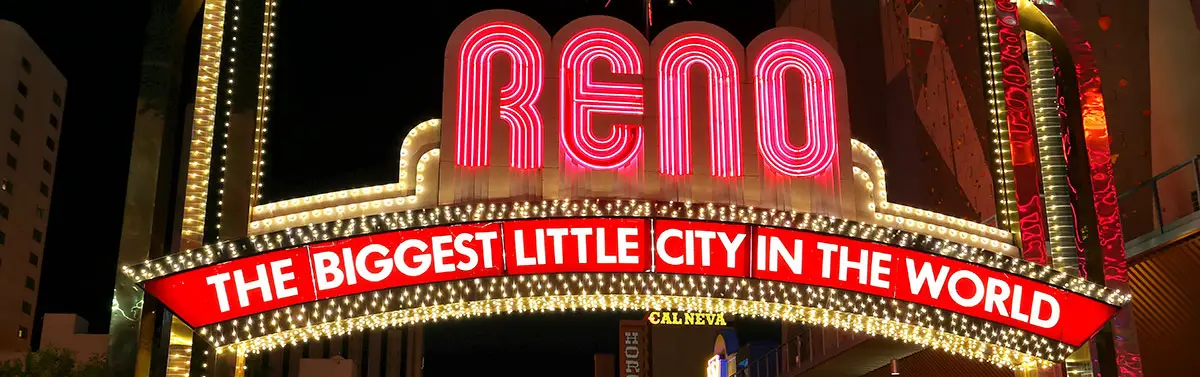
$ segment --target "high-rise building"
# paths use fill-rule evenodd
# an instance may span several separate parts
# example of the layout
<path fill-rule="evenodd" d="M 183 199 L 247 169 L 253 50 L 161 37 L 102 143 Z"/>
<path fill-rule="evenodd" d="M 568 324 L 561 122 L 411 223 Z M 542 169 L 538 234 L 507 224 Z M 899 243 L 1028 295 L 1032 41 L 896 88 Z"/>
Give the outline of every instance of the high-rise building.
<path fill-rule="evenodd" d="M 27 33 L 19 25 L 0 19 L 0 136 L 0 154 L 5 160 L 0 166 L 0 275 L 0 352 L 28 351 L 33 327 L 49 210 L 67 86 L 66 79 Z"/>

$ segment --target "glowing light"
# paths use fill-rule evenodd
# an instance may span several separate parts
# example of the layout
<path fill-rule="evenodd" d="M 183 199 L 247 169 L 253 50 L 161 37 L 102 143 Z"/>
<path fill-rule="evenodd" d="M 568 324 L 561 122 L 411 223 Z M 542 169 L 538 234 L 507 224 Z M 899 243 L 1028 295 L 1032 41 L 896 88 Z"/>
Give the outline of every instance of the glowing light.
<path fill-rule="evenodd" d="M 1041 176 L 1034 137 L 1028 70 L 1025 59 L 1024 33 L 1020 30 L 1017 5 L 1007 1 L 997 0 L 996 5 L 999 44 L 1001 53 L 999 61 L 1004 87 L 1004 101 L 1007 112 L 1008 133 L 1011 146 L 1012 171 L 1020 230 L 1022 251 L 1026 260 L 1044 264 L 1049 262 L 1046 247 L 1046 228 L 1043 213 L 1044 209 L 1041 197 Z"/>
<path fill-rule="evenodd" d="M 993 153 L 996 171 L 994 176 L 997 202 L 996 219 L 1000 227 L 1019 235 L 1020 230 L 1014 219 L 1017 213 L 1015 195 L 1012 189 L 1012 164 L 1008 138 L 1007 113 L 1003 103 L 1003 85 L 1000 78 L 999 45 L 997 29 L 999 24 L 995 19 L 995 4 L 990 1 L 982 1 L 979 12 L 982 49 L 986 51 L 984 59 L 986 78 L 985 82 L 989 104 L 992 135 Z"/>
<path fill-rule="evenodd" d="M 1036 119 L 1037 150 L 1041 166 L 1041 176 L 1048 236 L 1046 243 L 1051 267 L 1079 271 L 1079 262 L 1076 243 L 1076 229 L 1071 200 L 1072 188 L 1068 179 L 1068 168 L 1065 153 L 1069 148 L 1065 145 L 1061 122 L 1065 115 L 1060 113 L 1059 98 L 1053 49 L 1047 40 L 1032 32 L 1026 32 L 1032 97 Z"/>
<path fill-rule="evenodd" d="M 710 144 L 711 174 L 717 177 L 739 177 L 743 175 L 742 166 L 739 68 L 729 48 L 717 39 L 702 34 L 686 34 L 678 37 L 668 43 L 661 53 L 659 60 L 659 119 L 660 135 L 659 156 L 660 172 L 665 175 L 690 175 L 692 171 L 691 108 L 689 98 L 689 70 L 694 66 L 702 66 L 707 72 Z"/>
<path fill-rule="evenodd" d="M 818 175 L 832 167 L 837 155 L 837 117 L 833 76 L 829 62 L 819 50 L 807 42 L 794 39 L 782 39 L 767 45 L 759 54 L 754 67 L 758 134 L 758 146 L 765 165 L 778 174 L 791 177 L 809 177 Z M 804 77 L 806 120 L 807 141 L 803 147 L 796 147 L 788 141 L 787 100 L 786 96 L 785 75 L 788 70 L 798 70 Z"/>
<path fill-rule="evenodd" d="M 570 160 L 585 167 L 601 170 L 617 169 L 628 165 L 638 156 L 642 148 L 644 135 L 640 124 L 614 124 L 607 138 L 593 134 L 593 116 L 602 114 L 634 116 L 640 117 L 644 111 L 644 89 L 642 84 L 597 82 L 593 74 L 594 64 L 598 60 L 607 61 L 614 74 L 642 75 L 642 61 L 638 50 L 627 37 L 613 30 L 596 28 L 582 31 L 569 38 L 563 48 L 560 63 L 560 89 L 561 143 L 566 156 Z"/>
<path fill-rule="evenodd" d="M 205 3 L 203 15 L 204 18 L 200 44 L 200 57 L 197 73 L 197 82 L 194 100 L 193 123 L 187 170 L 187 179 L 184 196 L 184 210 L 181 234 L 181 248 L 186 249 L 200 246 L 203 242 L 203 237 L 206 218 L 209 189 L 211 178 L 212 157 L 218 100 L 222 46 L 224 38 L 226 6 L 224 0 Z"/>
<path fill-rule="evenodd" d="M 512 62 L 510 83 L 501 88 L 498 103 L 500 118 L 508 123 L 510 132 L 510 167 L 518 169 L 536 169 L 542 166 L 542 147 L 541 143 L 543 120 L 536 103 L 542 91 L 544 70 L 542 49 L 536 39 L 519 25 L 505 22 L 493 22 L 475 29 L 464 39 L 459 56 L 459 80 L 456 112 L 456 165 L 464 167 L 484 167 L 490 164 L 489 149 L 492 101 L 491 95 L 493 61 L 497 54 L 505 54 Z"/>

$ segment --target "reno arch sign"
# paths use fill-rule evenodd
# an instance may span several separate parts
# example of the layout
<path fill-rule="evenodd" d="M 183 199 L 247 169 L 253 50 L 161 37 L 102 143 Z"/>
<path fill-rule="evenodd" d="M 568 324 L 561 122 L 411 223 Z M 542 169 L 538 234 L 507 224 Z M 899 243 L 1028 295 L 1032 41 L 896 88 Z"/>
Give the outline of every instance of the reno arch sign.
<path fill-rule="evenodd" d="M 649 43 L 629 24 L 607 17 L 587 17 L 568 24 L 552 37 L 532 19 L 510 11 L 488 11 L 469 18 L 453 33 L 446 51 L 444 121 L 428 121 L 411 130 L 402 145 L 400 183 L 341 191 L 256 206 L 252 210 L 248 238 L 221 242 L 124 268 L 125 273 L 217 347 L 250 353 L 360 329 L 499 314 L 561 310 L 610 310 L 705 313 L 795 321 L 887 336 L 1014 368 L 1058 362 L 1092 337 L 1129 297 L 1120 292 L 1019 259 L 1007 231 L 887 201 L 883 163 L 867 145 L 849 138 L 843 67 L 835 52 L 812 33 L 788 27 L 766 31 L 745 47 L 716 25 L 695 22 L 671 26 Z"/>
<path fill-rule="evenodd" d="M 492 164 L 488 147 L 497 122 L 509 128 L 509 167 L 516 169 L 544 168 L 544 130 L 548 123 L 558 128 L 558 145 L 564 160 L 580 167 L 597 170 L 618 170 L 633 164 L 641 156 L 649 129 L 657 127 L 658 170 L 665 176 L 693 175 L 693 138 L 696 131 L 708 134 L 709 175 L 726 178 L 742 177 L 743 77 L 750 78 L 754 117 L 750 122 L 763 165 L 776 174 L 789 177 L 813 177 L 832 168 L 837 156 L 838 120 L 834 70 L 821 46 L 800 29 L 779 29 L 780 38 L 756 41 L 747 60 L 740 44 L 722 31 L 698 24 L 682 24 L 664 31 L 650 53 L 641 35 L 606 17 L 591 17 L 572 22 L 548 44 L 539 26 L 514 14 L 497 12 L 512 20 L 496 20 L 488 13 L 467 21 L 488 20 L 471 30 L 459 44 L 457 59 L 448 62 L 447 72 L 457 72 L 457 85 L 445 89 L 455 95 L 449 103 L 456 137 L 454 161 L 458 167 L 485 167 Z M 787 88 L 790 73 L 803 90 L 805 142 L 797 147 L 789 139 Z M 558 106 L 545 115 L 541 98 L 548 97 Z M 694 105 L 705 115 L 707 127 L 701 127 L 701 119 L 693 119 Z M 706 90 L 707 98 L 692 98 L 692 91 Z M 502 73 L 495 61 L 506 58 L 508 65 Z M 692 71 L 701 71 L 699 80 L 693 80 Z M 507 75 L 507 82 L 493 79 Z M 491 92 L 499 86 L 498 97 Z M 547 86 L 556 84 L 557 92 Z"/>
<path fill-rule="evenodd" d="M 844 196 L 840 187 L 849 183 L 849 160 L 841 157 L 850 146 L 843 68 L 837 56 L 823 40 L 800 28 L 778 28 L 762 34 L 745 48 L 725 30 L 707 23 L 687 22 L 664 29 L 651 43 L 629 24 L 606 16 L 584 17 L 568 24 L 551 37 L 537 22 L 517 12 L 488 11 L 467 19 L 455 31 L 446 49 L 441 165 L 455 172 L 441 175 L 441 203 L 512 197 L 629 197 L 632 190 L 644 198 L 733 202 L 766 206 L 797 205 L 839 214 L 854 203 L 852 192 Z"/>

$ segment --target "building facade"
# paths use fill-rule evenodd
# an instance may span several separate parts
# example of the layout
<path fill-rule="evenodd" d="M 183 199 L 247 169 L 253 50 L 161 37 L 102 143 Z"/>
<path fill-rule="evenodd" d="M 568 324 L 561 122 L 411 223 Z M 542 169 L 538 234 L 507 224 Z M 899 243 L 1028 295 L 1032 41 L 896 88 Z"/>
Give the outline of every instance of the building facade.
<path fill-rule="evenodd" d="M 29 349 L 40 279 L 47 223 L 67 86 L 65 78 L 21 26 L 0 19 L 0 109 L 0 132 L 5 136 L 0 145 L 0 153 L 6 160 L 0 167 L 0 276 L 0 352 L 23 352 Z"/>
<path fill-rule="evenodd" d="M 1119 208 L 1120 226 L 1108 245 L 1120 245 L 1123 235 L 1127 261 L 1105 267 L 1119 273 L 1104 277 L 1112 287 L 1125 284 L 1121 275 L 1128 264 L 1128 291 L 1134 294 L 1132 309 L 1116 321 L 1118 328 L 1136 324 L 1140 336 L 1119 335 L 1118 341 L 1141 338 L 1121 346 L 1120 376 L 1164 376 L 1186 374 L 1186 345 L 1197 330 L 1189 298 L 1194 296 L 1195 239 L 1200 217 L 1197 123 L 1192 115 L 1200 99 L 1193 91 L 1200 79 L 1193 67 L 1200 62 L 1200 2 L 1185 0 L 946 1 L 940 0 L 875 2 L 876 6 L 832 0 L 776 0 L 777 24 L 812 29 L 833 43 L 846 58 L 854 137 L 877 142 L 879 153 L 905 174 L 888 182 L 892 195 L 946 213 L 985 217 L 1002 212 L 1004 184 L 1012 183 L 991 168 L 997 152 L 1006 155 L 992 138 L 1009 132 L 1042 133 L 1047 125 L 1084 123 L 1089 133 L 1107 119 L 1104 144 L 1110 153 L 1112 186 Z M 784 330 L 793 375 L 822 375 L 822 369 L 839 369 L 849 375 L 888 375 L 887 359 L 875 357 L 890 352 L 905 375 L 1008 375 L 1012 373 L 930 350 L 828 329 L 791 326 Z M 1025 81 L 1006 82 L 989 76 L 986 69 L 1005 60 L 988 61 L 990 42 L 979 43 L 1006 16 L 1019 34 L 1001 42 L 1005 49 L 1018 52 L 1012 72 L 1029 71 Z M 1031 90 L 1061 94 L 1060 117 L 1026 112 L 1023 125 L 1013 118 L 1024 102 L 1037 106 L 1037 93 L 1024 101 L 1004 94 L 1004 86 L 1019 93 Z M 1037 201 L 1057 195 L 1048 190 L 1056 184 L 1018 178 L 1014 190 L 1019 201 L 1027 204 L 1030 192 L 1038 207 L 1051 208 L 1055 203 Z M 1060 63 L 1074 59 L 1079 71 L 1045 81 L 1047 59 L 1039 71 L 1038 57 L 1048 54 Z M 1053 255 L 1053 230 L 1036 239 L 1025 238 L 1024 249 L 1042 242 Z M 1037 135 L 1038 140 L 1011 139 L 1011 148 L 1057 142 Z M 1054 258 L 1037 252 L 1024 254 L 1025 258 L 1061 268 Z M 1040 154 L 1024 160 L 1047 170 L 1055 162 Z M 1072 105 L 1080 97 L 1104 98 L 1099 107 Z M 985 8 L 1000 9 L 981 24 L 979 14 Z M 1093 250 L 1113 246 L 1080 247 L 1080 257 Z M 1021 222 L 1040 223 L 1056 215 L 1048 212 L 1044 218 Z M 988 119 L 1006 110 L 1010 118 Z M 1039 89 L 1037 81 L 1057 83 Z"/>
<path fill-rule="evenodd" d="M 78 315 L 62 313 L 53 313 L 44 315 L 41 330 L 41 337 L 39 349 L 45 350 L 49 346 L 69 350 L 75 354 L 77 362 L 84 362 L 93 358 L 105 359 L 107 352 L 107 347 L 109 336 L 105 334 L 88 334 L 88 321 Z"/>

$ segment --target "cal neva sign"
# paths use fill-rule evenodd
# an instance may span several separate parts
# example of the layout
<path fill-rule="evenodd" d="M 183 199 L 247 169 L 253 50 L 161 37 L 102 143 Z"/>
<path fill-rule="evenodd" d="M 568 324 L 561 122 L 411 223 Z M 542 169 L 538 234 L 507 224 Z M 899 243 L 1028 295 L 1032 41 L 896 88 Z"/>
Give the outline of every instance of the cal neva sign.
<path fill-rule="evenodd" d="M 728 326 L 723 313 L 703 313 L 681 312 L 657 312 L 649 312 L 646 319 L 650 324 L 659 325 L 687 325 L 710 326 Z"/>

